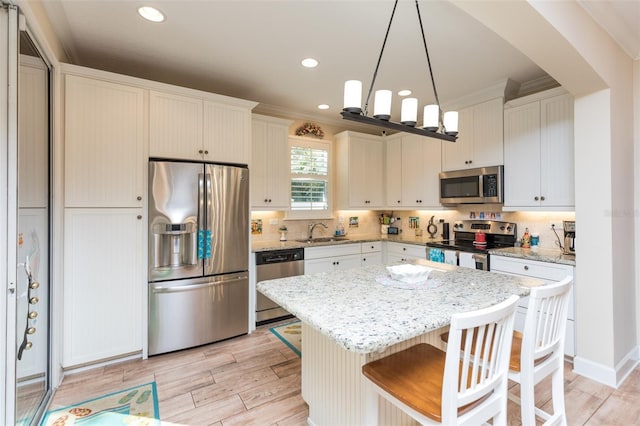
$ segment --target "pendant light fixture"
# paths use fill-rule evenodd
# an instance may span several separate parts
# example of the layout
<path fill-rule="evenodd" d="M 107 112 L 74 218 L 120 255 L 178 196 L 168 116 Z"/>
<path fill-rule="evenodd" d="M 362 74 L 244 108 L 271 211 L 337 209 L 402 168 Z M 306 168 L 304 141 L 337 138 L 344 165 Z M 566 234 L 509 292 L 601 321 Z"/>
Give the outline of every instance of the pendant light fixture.
<path fill-rule="evenodd" d="M 371 94 L 373 89 L 388 36 L 398 2 L 395 0 L 394 6 L 366 99 L 363 112 L 361 104 L 362 100 L 362 82 L 358 80 L 350 80 L 344 83 L 344 103 L 341 115 L 345 119 L 361 123 L 425 136 L 452 142 L 456 142 L 458 131 L 458 112 L 452 111 L 442 112 L 434 79 L 421 17 L 418 0 L 415 0 L 416 9 L 435 99 L 436 105 L 426 105 L 423 110 L 423 127 L 416 127 L 417 122 L 418 102 L 417 98 L 405 98 L 402 102 L 401 123 L 390 121 L 392 92 L 388 90 L 379 90 L 375 91 L 374 112 L 372 117 L 368 116 L 368 107 Z"/>

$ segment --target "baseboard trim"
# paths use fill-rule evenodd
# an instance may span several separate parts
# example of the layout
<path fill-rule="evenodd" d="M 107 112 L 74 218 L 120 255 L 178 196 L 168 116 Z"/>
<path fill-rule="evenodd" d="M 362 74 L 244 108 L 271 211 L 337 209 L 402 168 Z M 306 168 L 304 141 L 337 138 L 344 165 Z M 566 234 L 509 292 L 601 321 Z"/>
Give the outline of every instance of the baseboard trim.
<path fill-rule="evenodd" d="M 618 388 L 640 362 L 640 347 L 636 346 L 613 368 L 603 365 L 579 356 L 574 357 L 573 370 L 575 373 L 614 388 Z"/>

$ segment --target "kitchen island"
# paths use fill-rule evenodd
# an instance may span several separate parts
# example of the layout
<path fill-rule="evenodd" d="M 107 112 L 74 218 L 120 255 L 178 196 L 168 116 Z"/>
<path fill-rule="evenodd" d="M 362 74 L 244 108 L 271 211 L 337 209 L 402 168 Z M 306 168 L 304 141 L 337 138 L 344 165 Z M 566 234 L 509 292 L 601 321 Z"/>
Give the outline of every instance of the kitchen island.
<path fill-rule="evenodd" d="M 258 290 L 302 320 L 302 396 L 309 405 L 309 425 L 364 425 L 367 404 L 361 370 L 363 364 L 398 351 L 420 342 L 426 342 L 442 348 L 439 335 L 446 330 L 452 314 L 480 309 L 501 302 L 513 294 L 523 296 L 528 295 L 530 287 L 542 284 L 540 280 L 522 277 L 514 277 L 420 260 L 415 262 L 433 268 L 428 281 L 421 285 L 409 286 L 390 279 L 385 266 L 375 265 L 342 271 L 285 278 L 258 283 Z M 386 402 L 380 405 L 379 419 L 381 424 L 412 424 L 411 420 Z"/>

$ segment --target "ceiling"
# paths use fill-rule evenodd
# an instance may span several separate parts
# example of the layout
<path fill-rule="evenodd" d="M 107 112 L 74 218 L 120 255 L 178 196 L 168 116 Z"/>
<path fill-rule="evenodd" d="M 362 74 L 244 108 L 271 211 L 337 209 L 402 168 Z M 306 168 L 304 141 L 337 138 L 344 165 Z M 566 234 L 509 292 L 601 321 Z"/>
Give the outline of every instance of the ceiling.
<path fill-rule="evenodd" d="M 364 96 L 369 87 L 393 6 L 392 0 L 313 1 L 309 0 L 161 0 L 149 1 L 127 0 L 41 0 L 53 29 L 60 39 L 70 63 L 164 82 L 260 102 L 257 111 L 317 120 L 351 127 L 340 119 L 344 80 L 362 79 Z M 440 102 L 445 104 L 508 79 L 526 85 L 536 81 L 550 81 L 545 72 L 512 46 L 449 2 L 432 0 L 419 3 Z M 401 89 L 411 89 L 421 105 L 434 102 L 414 1 L 401 0 L 396 11 L 374 89 L 385 88 L 393 90 L 392 119 L 399 120 L 400 98 L 394 93 Z M 163 23 L 148 22 L 138 15 L 137 8 L 144 5 L 153 5 L 167 15 Z M 622 14 L 633 20 L 639 1 L 616 0 L 614 15 Z M 312 70 L 302 67 L 299 61 L 308 57 L 316 58 L 320 65 Z M 601 1 L 581 1 L 595 9 Z M 640 52 L 640 36 L 636 35 L 634 50 Z M 328 104 L 330 109 L 322 112 L 316 108 L 320 104 Z M 626 11 L 619 3 L 628 3 Z"/>

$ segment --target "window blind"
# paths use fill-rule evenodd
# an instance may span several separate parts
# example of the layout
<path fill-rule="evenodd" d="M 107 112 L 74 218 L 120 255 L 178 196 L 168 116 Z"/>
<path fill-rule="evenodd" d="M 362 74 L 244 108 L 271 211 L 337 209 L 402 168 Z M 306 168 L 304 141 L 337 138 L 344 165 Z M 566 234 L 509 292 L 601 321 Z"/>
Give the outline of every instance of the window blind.
<path fill-rule="evenodd" d="M 324 210 L 328 209 L 328 150 L 301 146 L 291 146 L 291 210 Z"/>

